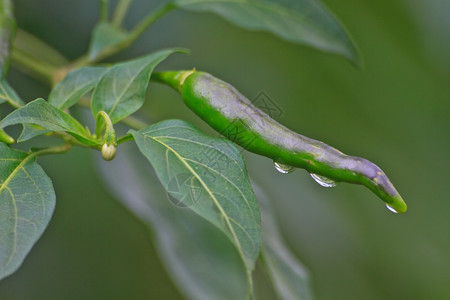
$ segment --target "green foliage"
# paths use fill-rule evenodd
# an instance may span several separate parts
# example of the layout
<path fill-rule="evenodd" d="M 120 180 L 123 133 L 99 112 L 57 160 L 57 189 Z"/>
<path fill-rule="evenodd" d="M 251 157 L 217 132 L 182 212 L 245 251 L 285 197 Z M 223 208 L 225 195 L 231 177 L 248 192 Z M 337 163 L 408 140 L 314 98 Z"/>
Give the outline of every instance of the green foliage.
<path fill-rule="evenodd" d="M 46 129 L 53 131 L 63 131 L 72 135 L 81 142 L 90 145 L 96 145 L 100 143 L 90 136 L 88 132 L 78 121 L 63 111 L 49 104 L 43 99 L 37 99 L 14 111 L 6 117 L 0 122 L 0 129 L 10 125 L 19 124 L 31 124 L 38 125 Z"/>
<path fill-rule="evenodd" d="M 55 205 L 55 195 L 52 184 L 50 179 L 36 162 L 36 153 L 28 154 L 11 148 L 0 142 L 0 260 L 0 279 L 12 273 L 19 267 L 37 239 L 40 237 L 47 226 L 53 213 Z"/>
<path fill-rule="evenodd" d="M 105 22 L 101 22 L 95 26 L 92 33 L 92 37 L 88 54 L 89 58 L 92 59 L 96 58 L 100 53 L 109 47 L 116 46 L 122 42 L 126 39 L 127 35 L 122 29 L 115 26 L 109 23 Z"/>
<path fill-rule="evenodd" d="M 44 129 L 44 128 L 38 125 L 32 124 L 23 124 L 23 129 L 18 139 L 16 140 L 19 142 L 24 142 L 38 136 L 51 132 L 51 130 Z"/>
<path fill-rule="evenodd" d="M 279 230 L 273 209 L 265 192 L 257 185 L 253 184 L 256 195 L 258 199 L 261 212 L 262 222 L 262 246 L 261 251 L 263 258 L 263 262 L 264 266 L 267 270 L 271 280 L 280 299 L 302 299 L 306 300 L 314 298 L 310 285 L 310 281 L 308 272 L 301 262 L 299 262 L 291 252 L 283 240 Z"/>
<path fill-rule="evenodd" d="M 251 188 L 244 163 L 236 147 L 228 141 L 207 137 L 187 122 L 176 120 L 168 120 L 138 131 L 131 131 L 140 150 L 151 163 L 164 187 L 170 192 L 175 189 L 171 195 L 176 199 L 221 229 L 235 245 L 243 260 L 249 274 L 253 270 L 256 259 L 259 253 L 260 239 L 260 217 L 256 199 Z"/>
<path fill-rule="evenodd" d="M 51 146 L 25 153 L 0 142 L 0 279 L 14 272 L 47 226 L 55 206 L 55 197 L 51 181 L 36 162 L 36 157 L 67 152 L 73 145 L 100 151 L 105 160 L 112 160 L 118 151 L 118 156 L 113 163 L 100 163 L 101 177 L 120 200 L 155 233 L 156 246 L 163 262 L 182 291 L 189 299 L 251 299 L 253 295 L 252 275 L 257 259 L 261 257 L 280 299 L 312 299 L 307 271 L 289 250 L 281 238 L 269 204 L 261 192 L 259 205 L 252 188 L 243 158 L 234 144 L 222 138 L 209 137 L 187 122 L 179 120 L 167 120 L 149 126 L 133 116 L 143 105 L 149 81 L 155 67 L 174 53 L 187 53 L 185 49 L 175 48 L 160 50 L 132 60 L 99 66 L 95 63 L 127 48 L 153 23 L 174 9 L 213 12 L 246 29 L 268 31 L 288 41 L 308 45 L 320 50 L 338 54 L 358 65 L 361 60 L 355 46 L 343 27 L 320 2 L 313 0 L 295 1 L 291 0 L 277 1 L 253 0 L 231 1 L 181 0 L 171 1 L 151 12 L 131 30 L 122 29 L 121 24 L 131 0 L 119 0 L 112 21 L 108 20 L 108 1 L 101 1 L 101 19 L 93 30 L 88 52 L 71 63 L 47 44 L 20 30 L 15 45 L 14 63 L 53 87 L 47 101 L 41 98 L 24 103 L 2 76 L 0 83 L 0 104 L 8 103 L 14 110 L 0 121 L 0 129 L 17 124 L 24 125 L 18 142 L 30 140 L 45 133 L 62 140 L 62 146 Z M 82 106 L 91 110 L 96 122 L 94 134 L 69 113 L 76 106 Z M 7 49 L 13 30 L 6 21 L 0 24 L 1 62 L 6 65 L 10 58 Z M 115 128 L 121 121 L 129 130 L 127 135 L 117 138 Z M 8 1 L 0 1 L 0 12 L 11 11 Z M 2 131 L 0 139 L 11 144 L 13 139 Z M 133 140 L 137 145 L 140 153 L 131 145 L 118 145 Z M 261 225 L 260 206 L 263 218 Z M 208 262 L 199 265 L 199 260 Z"/>
<path fill-rule="evenodd" d="M 80 98 L 94 88 L 101 76 L 107 69 L 106 67 L 97 66 L 95 67 L 83 67 L 75 70 L 70 73 L 60 82 L 54 87 L 49 95 L 48 102 L 58 108 L 63 109 L 69 108 L 77 103 Z"/>
<path fill-rule="evenodd" d="M 288 41 L 308 45 L 326 52 L 335 53 L 344 56 L 356 65 L 361 65 L 361 58 L 355 45 L 341 24 L 321 2 L 314 0 L 278 0 L 276 1 L 266 0 L 175 0 L 174 3 L 183 9 L 195 11 L 207 11 L 215 13 L 221 16 L 231 22 L 241 27 L 252 30 L 263 30 L 268 31 Z"/>
<path fill-rule="evenodd" d="M 158 253 L 171 276 L 176 281 L 178 286 L 189 299 L 216 299 L 220 300 L 237 299 L 244 299 L 247 292 L 246 276 L 241 258 L 232 243 L 218 227 L 214 226 L 208 221 L 174 200 L 161 185 L 154 171 L 150 167 L 135 145 L 128 143 L 120 147 L 116 158 L 111 163 L 99 162 L 99 168 L 101 177 L 110 191 L 151 229 Z"/>
<path fill-rule="evenodd" d="M 92 96 L 92 101 L 91 108 L 95 117 L 101 111 L 105 111 L 110 117 L 114 124 L 131 114 L 137 111 L 143 104 L 145 100 L 145 92 L 152 72 L 155 66 L 165 59 L 171 54 L 177 52 L 185 52 L 185 50 L 179 49 L 169 49 L 159 51 L 137 59 L 122 63 L 116 64 L 105 72 L 100 79 L 96 87 Z"/>
<path fill-rule="evenodd" d="M 11 106 L 16 107 L 17 107 L 21 106 L 25 104 L 7 82 L 3 79 L 4 80 L 0 80 L 0 104 L 6 102 L 8 102 Z"/>

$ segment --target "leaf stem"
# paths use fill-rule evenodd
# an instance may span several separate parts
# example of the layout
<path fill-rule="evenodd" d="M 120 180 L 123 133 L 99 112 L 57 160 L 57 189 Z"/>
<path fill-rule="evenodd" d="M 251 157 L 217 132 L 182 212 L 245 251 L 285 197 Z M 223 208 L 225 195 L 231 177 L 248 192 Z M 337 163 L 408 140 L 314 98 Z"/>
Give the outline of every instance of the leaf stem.
<path fill-rule="evenodd" d="M 120 27 L 127 12 L 130 4 L 131 4 L 132 0 L 120 0 L 117 5 L 113 16 L 112 23 L 115 26 Z"/>
<path fill-rule="evenodd" d="M 128 135 L 125 135 L 121 137 L 117 140 L 117 144 L 119 144 L 129 141 L 134 140 L 134 137 L 130 134 L 126 134 Z"/>

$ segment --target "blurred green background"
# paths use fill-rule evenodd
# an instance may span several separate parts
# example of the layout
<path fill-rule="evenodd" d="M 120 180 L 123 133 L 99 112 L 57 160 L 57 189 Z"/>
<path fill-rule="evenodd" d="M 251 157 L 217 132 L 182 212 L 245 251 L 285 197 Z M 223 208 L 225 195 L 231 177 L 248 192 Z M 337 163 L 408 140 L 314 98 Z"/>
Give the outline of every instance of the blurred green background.
<path fill-rule="evenodd" d="M 450 21 L 446 15 L 450 10 L 450 3 L 444 0 L 414 1 L 329 0 L 324 1 L 347 27 L 359 46 L 365 61 L 365 70 L 358 71 L 342 58 L 285 42 L 269 34 L 242 30 L 213 15 L 176 11 L 163 18 L 144 34 L 132 48 L 111 59 L 116 60 L 138 56 L 159 48 L 181 46 L 192 50 L 191 56 L 175 55 L 161 65 L 160 69 L 196 68 L 207 71 L 231 83 L 251 99 L 263 90 L 284 111 L 279 121 L 295 131 L 330 144 L 348 154 L 363 156 L 377 163 L 389 176 L 409 206 L 407 214 L 396 215 L 385 209 L 384 204 L 365 188 L 346 184 L 330 189 L 319 187 L 302 169 L 288 175 L 277 174 L 270 160 L 245 153 L 250 176 L 265 187 L 272 199 L 286 240 L 298 258 L 310 268 L 317 299 L 450 299 L 450 133 Z M 0 283 L 0 299 L 183 299 L 159 261 L 147 229 L 104 189 L 92 164 L 93 157 L 88 151 L 75 149 L 67 155 L 41 158 L 41 164 L 53 180 L 58 200 L 55 213 L 48 229 L 17 272 Z M 87 49 L 91 30 L 97 19 L 98 1 L 16 0 L 16 13 L 19 26 L 46 41 L 72 60 Z M 182 104 L 178 96 L 166 87 L 151 83 L 142 116 L 153 121 L 174 118 L 189 120 L 209 133 L 216 135 Z M 9 76 L 11 84 L 25 100 L 48 96 L 48 88 L 13 69 Z M 135 0 L 126 21 L 130 28 L 149 10 L 158 5 L 153 1 Z"/>

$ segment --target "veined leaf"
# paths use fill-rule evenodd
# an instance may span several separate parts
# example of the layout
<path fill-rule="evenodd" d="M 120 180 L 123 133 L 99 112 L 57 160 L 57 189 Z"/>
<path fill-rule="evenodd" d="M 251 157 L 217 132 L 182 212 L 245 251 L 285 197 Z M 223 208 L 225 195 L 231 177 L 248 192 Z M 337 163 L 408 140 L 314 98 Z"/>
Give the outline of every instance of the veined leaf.
<path fill-rule="evenodd" d="M 268 31 L 288 41 L 301 44 L 305 44 L 326 52 L 336 53 L 345 57 L 357 65 L 361 65 L 361 59 L 358 51 L 352 40 L 344 28 L 328 9 L 318 0 L 174 0 L 173 2 L 180 7 L 187 10 L 198 11 L 207 11 L 215 13 L 219 15 L 238 26 L 252 30 L 261 30 Z"/>
<path fill-rule="evenodd" d="M 35 124 L 52 131 L 63 131 L 69 133 L 81 142 L 90 145 L 98 145 L 100 142 L 90 137 L 86 130 L 82 126 L 79 122 L 68 114 L 57 108 L 49 104 L 44 99 L 36 99 L 23 107 L 14 111 L 4 118 L 0 123 L 0 128 L 15 124 Z"/>
<path fill-rule="evenodd" d="M 169 49 L 161 50 L 140 58 L 121 63 L 115 65 L 105 72 L 99 81 L 93 93 L 91 107 L 94 117 L 101 111 L 105 111 L 110 117 L 113 123 L 117 122 L 138 110 L 143 104 L 145 100 L 145 95 L 151 74 L 156 65 L 157 65 L 171 54 L 177 52 L 186 52 L 182 48 Z"/>
<path fill-rule="evenodd" d="M 232 143 L 224 139 L 208 137 L 193 126 L 186 122 L 178 120 L 170 120 L 161 122 L 139 131 L 131 131 L 140 150 L 153 166 L 161 182 L 171 196 L 222 230 L 234 244 L 246 266 L 249 283 L 251 283 L 251 272 L 260 249 L 260 216 L 257 202 L 253 193 L 247 174 L 246 168 L 238 150 Z"/>
<path fill-rule="evenodd" d="M 101 76 L 107 69 L 106 67 L 96 66 L 94 67 L 82 67 L 71 72 L 60 82 L 54 87 L 49 96 L 48 102 L 58 108 L 65 109 L 72 106 L 85 94 L 94 88 Z"/>
<path fill-rule="evenodd" d="M 23 142 L 33 138 L 47 133 L 51 131 L 46 129 L 45 129 L 40 126 L 33 124 L 23 124 L 23 129 L 18 139 L 17 138 L 17 142 Z"/>
<path fill-rule="evenodd" d="M 55 204 L 55 195 L 51 181 L 42 169 L 36 162 L 33 154 L 28 154 L 11 148 L 0 142 L 0 279 L 13 273 L 21 264 L 27 254 L 46 228 L 54 210 Z"/>
<path fill-rule="evenodd" d="M 310 300 L 314 299 L 313 293 L 311 287 L 308 271 L 289 249 L 283 240 L 276 221 L 274 213 L 269 200 L 261 188 L 253 183 L 253 187 L 259 203 L 261 211 L 262 225 L 262 250 L 263 263 L 268 272 L 269 276 L 280 299 L 287 300 Z"/>
<path fill-rule="evenodd" d="M 25 104 L 10 85 L 9 85 L 5 79 L 1 80 L 0 81 L 0 103 L 7 102 L 11 104 L 11 105 L 15 107 L 25 105 Z"/>
<path fill-rule="evenodd" d="M 107 22 L 99 22 L 93 30 L 88 54 L 90 59 L 93 59 L 97 57 L 97 55 L 107 48 L 116 45 L 120 43 L 127 37 L 127 33 L 123 30 Z"/>
<path fill-rule="evenodd" d="M 115 160 L 108 162 L 96 158 L 100 172 L 100 176 L 113 196 L 117 198 L 152 230 L 155 246 L 162 261 L 169 274 L 179 288 L 188 299 L 197 300 L 214 300 L 245 299 L 247 288 L 244 265 L 234 246 L 224 234 L 215 226 L 189 209 L 169 200 L 174 200 L 163 188 L 155 174 L 139 151 L 136 146 L 131 143 L 120 144 Z"/>

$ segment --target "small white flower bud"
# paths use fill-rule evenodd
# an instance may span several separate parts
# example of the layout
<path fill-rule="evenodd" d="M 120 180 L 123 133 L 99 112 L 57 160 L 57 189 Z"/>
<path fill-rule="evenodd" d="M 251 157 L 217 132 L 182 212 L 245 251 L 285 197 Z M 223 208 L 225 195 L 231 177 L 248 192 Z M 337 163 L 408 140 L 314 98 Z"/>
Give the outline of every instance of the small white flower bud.
<path fill-rule="evenodd" d="M 101 151 L 103 159 L 107 161 L 113 160 L 116 154 L 116 146 L 112 144 L 109 145 L 105 143 L 106 144 L 103 144 Z"/>

